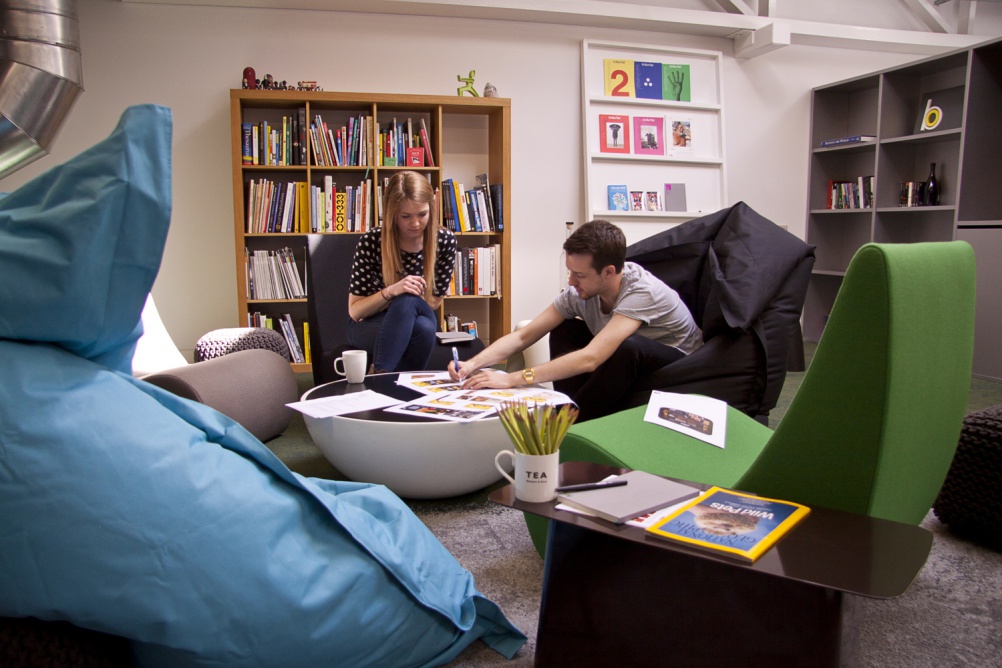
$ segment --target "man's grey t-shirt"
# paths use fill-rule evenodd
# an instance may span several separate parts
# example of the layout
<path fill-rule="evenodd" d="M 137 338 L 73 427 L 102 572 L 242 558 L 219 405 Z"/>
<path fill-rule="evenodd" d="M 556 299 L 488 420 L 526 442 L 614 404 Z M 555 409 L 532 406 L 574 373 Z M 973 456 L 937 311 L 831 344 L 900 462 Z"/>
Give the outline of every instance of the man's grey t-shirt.
<path fill-rule="evenodd" d="M 583 301 L 574 288 L 568 287 L 559 294 L 552 304 L 564 318 L 580 317 L 584 320 L 593 336 L 603 329 L 615 313 L 642 322 L 637 333 L 666 345 L 676 347 L 688 355 L 702 344 L 702 333 L 695 323 L 689 310 L 676 292 L 655 276 L 636 263 L 626 262 L 623 269 L 620 293 L 610 313 L 602 313 L 599 295 Z"/>

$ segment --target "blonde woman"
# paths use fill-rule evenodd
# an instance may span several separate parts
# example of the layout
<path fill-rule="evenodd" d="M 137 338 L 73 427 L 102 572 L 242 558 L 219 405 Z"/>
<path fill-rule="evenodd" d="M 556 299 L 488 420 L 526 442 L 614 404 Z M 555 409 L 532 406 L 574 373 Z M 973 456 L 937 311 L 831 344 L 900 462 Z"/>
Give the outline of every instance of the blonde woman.
<path fill-rule="evenodd" d="M 348 305 L 349 314 L 348 339 L 353 347 L 367 351 L 376 372 L 425 370 L 433 349 L 438 319 L 435 312 L 448 290 L 455 263 L 456 239 L 451 232 L 437 225 L 435 193 L 427 178 L 413 171 L 403 171 L 395 174 L 384 188 L 384 224 L 362 235 L 356 247 L 350 279 Z"/>

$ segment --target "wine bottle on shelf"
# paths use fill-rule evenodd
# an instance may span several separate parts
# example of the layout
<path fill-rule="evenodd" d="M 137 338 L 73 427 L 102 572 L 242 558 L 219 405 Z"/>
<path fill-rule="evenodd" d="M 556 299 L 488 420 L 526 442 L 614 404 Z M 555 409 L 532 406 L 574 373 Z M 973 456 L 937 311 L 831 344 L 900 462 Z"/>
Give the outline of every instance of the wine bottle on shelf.
<path fill-rule="evenodd" d="M 940 198 L 940 188 L 935 175 L 935 163 L 931 163 L 930 170 L 925 189 L 925 204 L 929 206 L 935 206 L 939 204 Z"/>

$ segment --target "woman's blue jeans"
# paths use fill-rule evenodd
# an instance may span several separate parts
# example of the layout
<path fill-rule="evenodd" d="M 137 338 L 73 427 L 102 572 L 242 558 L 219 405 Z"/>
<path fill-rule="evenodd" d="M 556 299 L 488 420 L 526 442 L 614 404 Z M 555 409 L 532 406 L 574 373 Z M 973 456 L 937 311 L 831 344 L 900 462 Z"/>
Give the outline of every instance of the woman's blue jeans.
<path fill-rule="evenodd" d="M 365 349 L 377 372 L 382 371 L 417 371 L 426 369 L 435 343 L 435 333 L 437 329 L 437 317 L 434 311 L 422 297 L 406 293 L 393 299 L 386 310 L 359 322 L 349 319 L 347 334 L 350 344 L 357 349 Z"/>

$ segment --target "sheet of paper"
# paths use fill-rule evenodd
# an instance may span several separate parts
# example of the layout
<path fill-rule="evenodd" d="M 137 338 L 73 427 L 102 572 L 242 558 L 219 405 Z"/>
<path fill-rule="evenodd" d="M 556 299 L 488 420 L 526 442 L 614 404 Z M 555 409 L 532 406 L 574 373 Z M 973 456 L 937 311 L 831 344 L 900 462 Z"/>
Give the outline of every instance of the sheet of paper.
<path fill-rule="evenodd" d="M 660 425 L 688 435 L 723 449 L 725 445 L 727 406 L 723 401 L 703 396 L 654 391 L 651 395 L 644 418 L 646 422 Z"/>
<path fill-rule="evenodd" d="M 369 390 L 337 396 L 306 400 L 287 404 L 291 408 L 316 418 L 322 418 L 352 413 L 365 410 L 380 409 L 397 404 L 404 403 L 401 400 Z"/>
<path fill-rule="evenodd" d="M 452 380 L 447 371 L 440 372 L 427 372 L 399 373 L 396 384 L 409 388 L 425 395 L 435 395 L 463 390 L 461 384 Z"/>

